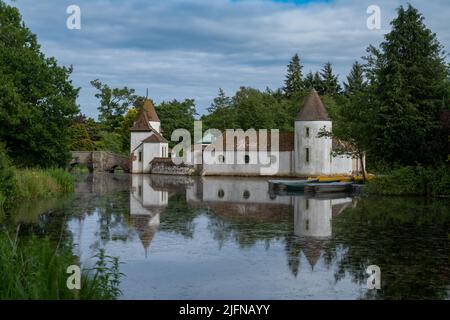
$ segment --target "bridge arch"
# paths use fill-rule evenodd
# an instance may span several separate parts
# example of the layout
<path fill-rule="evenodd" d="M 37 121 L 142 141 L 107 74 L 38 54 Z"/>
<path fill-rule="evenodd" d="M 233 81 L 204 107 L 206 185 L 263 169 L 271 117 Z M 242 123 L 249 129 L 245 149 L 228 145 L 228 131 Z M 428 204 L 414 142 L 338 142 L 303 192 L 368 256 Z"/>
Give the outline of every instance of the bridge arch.
<path fill-rule="evenodd" d="M 106 151 L 72 151 L 72 161 L 71 159 L 69 170 L 75 165 L 79 164 L 87 166 L 90 172 L 112 172 L 119 167 L 123 169 L 125 172 L 129 173 L 131 164 L 130 157 L 125 156 Z"/>

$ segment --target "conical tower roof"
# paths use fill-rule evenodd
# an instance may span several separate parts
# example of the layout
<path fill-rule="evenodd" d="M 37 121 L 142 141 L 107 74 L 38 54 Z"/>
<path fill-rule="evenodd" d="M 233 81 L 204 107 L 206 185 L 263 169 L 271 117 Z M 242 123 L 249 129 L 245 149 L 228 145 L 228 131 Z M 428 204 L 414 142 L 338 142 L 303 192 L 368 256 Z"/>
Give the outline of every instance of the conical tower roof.
<path fill-rule="evenodd" d="M 316 90 L 314 88 L 306 99 L 304 104 L 297 116 L 295 121 L 330 121 L 328 114 L 325 107 L 322 102 Z"/>
<path fill-rule="evenodd" d="M 131 131 L 152 131 L 152 128 L 150 126 L 149 122 L 160 122 L 160 120 L 157 114 L 153 104 L 149 99 L 145 99 L 144 102 L 143 107 L 140 111 L 138 116 L 133 126 L 130 130 Z"/>

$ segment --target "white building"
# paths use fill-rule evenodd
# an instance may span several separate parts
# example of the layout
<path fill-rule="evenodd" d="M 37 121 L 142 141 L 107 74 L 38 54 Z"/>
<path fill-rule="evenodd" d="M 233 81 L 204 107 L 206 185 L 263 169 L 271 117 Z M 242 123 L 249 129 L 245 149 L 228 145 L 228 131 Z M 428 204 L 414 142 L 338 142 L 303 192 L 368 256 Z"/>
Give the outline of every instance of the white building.
<path fill-rule="evenodd" d="M 332 132 L 332 122 L 317 92 L 313 89 L 305 101 L 296 118 L 293 133 L 279 133 L 278 156 L 271 156 L 270 160 L 271 164 L 263 164 L 259 159 L 260 152 L 259 137 L 257 143 L 241 139 L 243 141 L 237 141 L 233 148 L 227 149 L 225 143 L 227 139 L 224 133 L 223 141 L 217 141 L 212 144 L 223 145 L 221 160 L 222 163 L 211 164 L 203 163 L 202 175 L 229 175 L 252 176 L 262 176 L 266 175 L 289 176 L 336 175 L 336 174 L 349 175 L 360 172 L 360 164 L 359 159 L 354 159 L 346 155 L 337 155 L 333 153 L 338 146 L 342 146 L 342 142 L 325 136 L 321 137 L 317 136 L 321 130 Z M 266 173 L 265 169 L 272 165 L 278 168 L 276 173 Z M 267 138 L 268 146 L 263 146 L 270 150 L 270 134 Z M 234 159 L 233 163 L 229 163 L 229 158 Z M 243 145 L 245 145 L 245 151 L 241 151 Z M 240 165 L 236 160 L 241 158 Z M 240 143 L 241 149 L 237 148 Z"/>
<path fill-rule="evenodd" d="M 168 157 L 168 143 L 161 133 L 161 124 L 151 100 L 145 99 L 143 108 L 140 111 L 136 121 L 130 130 L 131 132 L 130 151 L 132 164 L 131 165 L 131 173 L 150 173 L 151 163 L 154 159 Z"/>
<path fill-rule="evenodd" d="M 257 176 L 296 176 L 331 175 L 339 174 L 348 175 L 360 172 L 360 164 L 359 159 L 354 159 L 349 156 L 337 155 L 333 152 L 338 146 L 342 146 L 342 142 L 326 137 L 318 137 L 320 130 L 332 131 L 332 122 L 317 92 L 313 89 L 305 101 L 296 118 L 293 133 L 279 133 L 278 150 L 271 150 L 271 135 L 269 135 L 265 146 L 260 145 L 260 137 L 251 142 L 247 135 L 231 137 L 235 145 L 231 147 L 226 145 L 227 138 L 226 134 L 206 145 L 202 142 L 201 151 L 196 151 L 193 147 L 192 159 L 196 159 L 196 168 L 202 175 Z M 160 158 L 168 157 L 168 146 L 167 142 L 160 133 L 160 121 L 151 102 L 146 100 L 143 108 L 131 131 L 132 173 L 151 173 L 152 165 L 163 164 L 162 172 L 158 167 L 158 173 L 164 173 L 164 166 L 167 166 L 167 174 L 178 174 L 184 171 L 177 171 L 171 162 Z M 261 160 L 262 150 L 271 151 L 270 163 L 265 164 Z M 205 157 L 211 154 L 212 149 L 220 151 L 214 156 L 218 161 L 212 162 Z M 271 167 L 276 170 L 266 170 Z"/>

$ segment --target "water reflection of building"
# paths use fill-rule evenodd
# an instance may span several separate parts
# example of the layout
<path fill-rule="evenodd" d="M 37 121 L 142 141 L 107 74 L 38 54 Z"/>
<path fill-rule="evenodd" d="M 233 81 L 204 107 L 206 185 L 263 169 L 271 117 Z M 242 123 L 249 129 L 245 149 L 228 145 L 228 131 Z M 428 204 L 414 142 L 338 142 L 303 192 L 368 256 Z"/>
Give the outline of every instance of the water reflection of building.
<path fill-rule="evenodd" d="M 152 185 L 151 177 L 144 175 L 132 175 L 132 186 L 130 190 L 130 222 L 137 232 L 147 255 L 147 251 L 153 238 L 156 233 L 160 223 L 160 215 L 164 209 L 168 204 L 168 192 L 163 190 L 158 190 L 154 187 Z"/>
<path fill-rule="evenodd" d="M 287 217 L 293 218 L 293 238 L 286 240 L 289 264 L 294 274 L 298 272 L 300 253 L 302 252 L 312 268 L 316 265 L 322 254 L 324 247 L 332 235 L 332 219 L 339 214 L 352 203 L 352 199 L 344 194 L 324 198 L 299 195 L 280 196 L 269 193 L 267 180 L 256 178 L 244 178 L 206 177 L 199 180 L 186 190 L 187 201 L 192 204 L 201 203 L 225 219 L 247 218 L 255 222 L 279 222 Z"/>
<path fill-rule="evenodd" d="M 313 198 L 305 196 L 298 197 L 294 197 L 294 234 L 298 237 L 297 242 L 298 250 L 302 251 L 309 263 L 312 269 L 314 268 L 321 256 L 324 248 L 327 242 L 332 236 L 332 219 L 339 214 L 352 203 L 352 199 L 343 194 L 334 199 L 326 198 Z"/>

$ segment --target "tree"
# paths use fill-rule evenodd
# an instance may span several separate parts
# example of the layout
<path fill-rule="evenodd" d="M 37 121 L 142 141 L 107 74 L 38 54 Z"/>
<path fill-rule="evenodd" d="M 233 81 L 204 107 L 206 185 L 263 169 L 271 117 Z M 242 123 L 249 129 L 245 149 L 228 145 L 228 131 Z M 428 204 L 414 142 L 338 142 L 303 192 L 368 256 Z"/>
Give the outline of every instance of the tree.
<path fill-rule="evenodd" d="M 362 92 L 367 86 L 367 82 L 364 78 L 364 72 L 363 67 L 360 63 L 356 62 L 353 65 L 349 75 L 347 77 L 347 82 L 344 82 L 344 90 L 347 95 L 352 94 L 356 92 Z"/>
<path fill-rule="evenodd" d="M 298 54 L 295 54 L 291 60 L 287 67 L 287 72 L 285 81 L 285 85 L 283 89 L 285 94 L 289 99 L 301 93 L 304 88 L 302 78 L 302 66 Z"/>
<path fill-rule="evenodd" d="M 99 122 L 103 124 L 105 131 L 112 132 L 119 127 L 124 115 L 127 111 L 129 107 L 133 105 L 138 97 L 134 94 L 135 90 L 126 87 L 122 88 L 112 88 L 96 79 L 96 80 L 91 81 L 91 85 L 99 91 L 94 96 L 100 100 L 100 106 L 98 107 L 99 115 Z"/>
<path fill-rule="evenodd" d="M 332 66 L 330 62 L 327 62 L 323 67 L 320 73 L 321 79 L 321 88 L 318 89 L 319 94 L 324 95 L 335 95 L 341 92 L 341 88 L 338 82 L 338 78 L 333 72 Z"/>
<path fill-rule="evenodd" d="M 24 25 L 19 11 L 0 0 L 0 140 L 4 142 L 9 155 L 16 165 L 49 167 L 54 166 L 65 166 L 71 157 L 68 149 L 69 139 L 68 129 L 74 116 L 79 112 L 76 103 L 78 92 L 69 78 L 73 68 L 60 67 L 54 58 L 47 58 L 41 51 L 35 35 Z"/>
<path fill-rule="evenodd" d="M 368 76 L 371 83 L 369 95 L 371 117 L 368 133 L 371 137 L 371 156 L 375 157 L 378 161 L 390 165 L 398 164 L 402 165 L 429 164 L 439 163 L 445 159 L 445 148 L 446 140 L 439 132 L 441 128 L 439 121 L 439 113 L 444 107 L 449 105 L 446 78 L 448 70 L 442 46 L 438 41 L 435 34 L 425 26 L 423 17 L 413 6 L 409 5 L 406 9 L 402 6 L 398 9 L 398 15 L 391 23 L 392 31 L 385 36 L 385 41 L 377 48 L 369 46 L 366 59 L 367 63 Z"/>
<path fill-rule="evenodd" d="M 214 128 L 223 131 L 230 128 L 234 128 L 235 116 L 234 110 L 232 107 L 232 102 L 231 98 L 227 97 L 224 91 L 220 87 L 217 97 L 213 101 L 212 105 L 206 110 L 210 113 L 206 116 L 202 117 L 202 120 L 204 123 L 205 128 L 209 129 Z"/>
<path fill-rule="evenodd" d="M 118 132 L 121 137 L 122 147 L 122 153 L 127 154 L 130 152 L 130 130 L 138 116 L 138 110 L 136 107 L 128 110 L 121 123 Z"/>
<path fill-rule="evenodd" d="M 175 99 L 169 102 L 163 102 L 155 107 L 157 114 L 161 121 L 161 128 L 165 137 L 170 141 L 171 136 L 173 131 L 180 128 L 186 129 L 190 131 L 193 137 L 195 115 L 196 117 L 195 101 L 192 99 L 186 99 L 183 101 L 179 101 Z M 174 143 L 170 142 L 171 146 Z"/>

